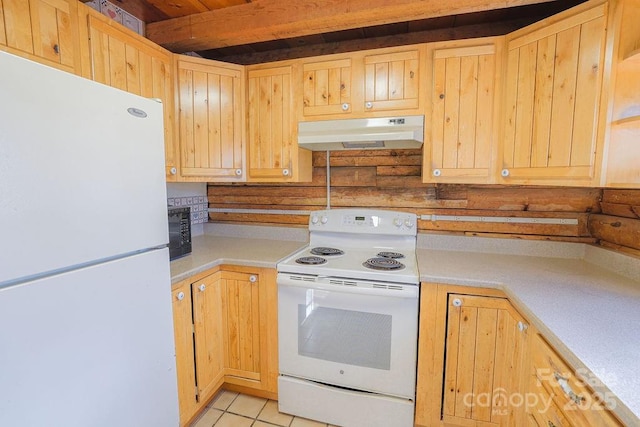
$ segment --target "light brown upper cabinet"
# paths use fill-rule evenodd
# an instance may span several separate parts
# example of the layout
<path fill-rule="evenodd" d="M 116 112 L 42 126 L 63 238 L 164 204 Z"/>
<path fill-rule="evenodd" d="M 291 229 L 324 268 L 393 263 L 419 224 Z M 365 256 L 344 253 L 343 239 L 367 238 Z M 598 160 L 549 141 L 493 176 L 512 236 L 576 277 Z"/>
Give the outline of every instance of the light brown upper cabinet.
<path fill-rule="evenodd" d="M 388 111 L 417 109 L 419 105 L 420 50 L 418 48 L 401 51 L 367 55 L 364 57 L 365 75 L 364 105 L 365 111 Z"/>
<path fill-rule="evenodd" d="M 427 47 L 427 80 L 430 84 L 427 90 L 428 96 L 424 147 L 423 182 L 478 183 L 487 183 L 492 181 L 496 152 L 497 109 L 499 100 L 496 95 L 499 84 L 503 38 L 486 38 L 456 42 L 431 43 Z"/>
<path fill-rule="evenodd" d="M 349 56 L 332 60 L 313 62 L 304 62 L 302 66 L 303 70 L 303 115 L 308 116 L 334 114 L 345 114 L 351 112 L 352 60 Z"/>
<path fill-rule="evenodd" d="M 85 77 L 116 88 L 148 98 L 159 98 L 163 104 L 165 139 L 165 161 L 167 181 L 175 181 L 178 177 L 177 146 L 174 134 L 174 101 L 173 54 L 86 6 L 81 5 L 88 27 L 83 30 L 88 31 L 89 49 L 90 53 L 83 67 Z"/>
<path fill-rule="evenodd" d="M 244 181 L 244 70 L 241 66 L 180 55 L 176 55 L 176 63 L 178 86 L 178 111 L 180 158 L 180 172 L 184 181 Z"/>
<path fill-rule="evenodd" d="M 80 43 L 78 28 L 78 2 L 74 0 L 1 0 L 0 4 L 0 49 L 72 73 L 81 74 Z"/>
<path fill-rule="evenodd" d="M 612 65 L 611 81 L 603 86 L 603 96 L 609 96 L 610 106 L 607 112 L 607 125 L 604 138 L 606 150 L 603 185 L 614 187 L 640 188 L 640 24 L 640 0 L 625 0 L 610 3 L 609 16 L 609 26 L 612 30 L 608 42 L 608 47 L 612 52 L 611 66 Z"/>
<path fill-rule="evenodd" d="M 312 168 L 310 151 L 297 148 L 297 125 L 293 95 L 292 80 L 294 65 L 287 64 L 273 63 L 247 67 L 248 125 L 248 143 L 247 150 L 248 168 L 247 181 L 283 182 L 311 181 Z"/>
<path fill-rule="evenodd" d="M 598 133 L 601 87 L 603 74 L 607 4 L 600 2 L 588 2 L 507 35 L 507 59 L 505 79 L 504 122 L 501 144 L 501 182 L 519 184 L 580 185 L 587 186 L 597 185 L 603 149 Z"/>
<path fill-rule="evenodd" d="M 393 114 L 419 114 L 422 105 L 421 88 L 424 84 L 424 68 L 422 64 L 425 45 L 413 45 L 322 56 L 298 60 L 301 70 L 294 77 L 295 92 L 302 94 L 297 101 L 302 103 L 297 117 L 301 120 L 316 120 L 365 117 L 377 117 Z"/>

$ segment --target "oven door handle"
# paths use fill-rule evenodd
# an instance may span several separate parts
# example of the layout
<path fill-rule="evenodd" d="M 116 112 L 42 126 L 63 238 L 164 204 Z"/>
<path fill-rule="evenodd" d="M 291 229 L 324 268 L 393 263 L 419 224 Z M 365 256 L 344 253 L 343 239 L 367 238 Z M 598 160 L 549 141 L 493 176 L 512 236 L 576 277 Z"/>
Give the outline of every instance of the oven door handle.
<path fill-rule="evenodd" d="M 416 299 L 419 295 L 419 286 L 415 285 L 403 285 L 372 282 L 354 281 L 346 279 L 338 279 L 325 276 L 318 276 L 315 281 L 300 280 L 283 277 L 279 275 L 277 281 L 278 286 L 287 286 L 332 292 L 357 294 L 361 295 L 380 296 L 402 298 L 411 298 Z M 326 283 L 331 280 L 334 283 Z M 363 284 L 358 287 L 358 283 Z M 362 286 L 365 284 L 370 286 Z"/>

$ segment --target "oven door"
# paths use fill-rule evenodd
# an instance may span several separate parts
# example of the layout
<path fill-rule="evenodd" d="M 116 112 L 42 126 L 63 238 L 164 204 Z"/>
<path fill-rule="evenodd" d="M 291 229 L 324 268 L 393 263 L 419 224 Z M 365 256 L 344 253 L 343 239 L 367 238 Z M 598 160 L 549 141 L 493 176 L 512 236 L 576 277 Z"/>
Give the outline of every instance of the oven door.
<path fill-rule="evenodd" d="M 278 287 L 278 306 L 279 362 L 280 374 L 343 387 L 401 397 L 413 400 L 415 395 L 419 286 L 415 285 L 405 285 L 293 274 L 279 273 L 277 281 Z"/>

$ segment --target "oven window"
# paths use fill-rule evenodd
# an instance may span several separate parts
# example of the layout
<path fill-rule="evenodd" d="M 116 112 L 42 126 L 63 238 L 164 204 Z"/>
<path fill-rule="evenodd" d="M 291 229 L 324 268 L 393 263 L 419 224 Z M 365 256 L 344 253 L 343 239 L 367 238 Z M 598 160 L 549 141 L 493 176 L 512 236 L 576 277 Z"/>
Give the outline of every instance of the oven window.
<path fill-rule="evenodd" d="M 390 370 L 392 321 L 392 316 L 381 314 L 313 306 L 299 304 L 298 309 L 298 351 L 299 355 L 328 361 L 376 369 Z"/>

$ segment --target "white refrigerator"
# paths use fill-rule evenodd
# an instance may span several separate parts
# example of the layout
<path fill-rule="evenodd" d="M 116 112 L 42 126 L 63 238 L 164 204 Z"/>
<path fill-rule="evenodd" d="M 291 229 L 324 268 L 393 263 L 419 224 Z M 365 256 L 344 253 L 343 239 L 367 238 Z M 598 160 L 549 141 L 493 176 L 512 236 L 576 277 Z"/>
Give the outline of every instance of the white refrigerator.
<path fill-rule="evenodd" d="M 160 101 L 139 97 L 5 53 L 0 51 L 0 426 L 173 427 L 179 424 L 170 284 L 162 112 Z"/>

